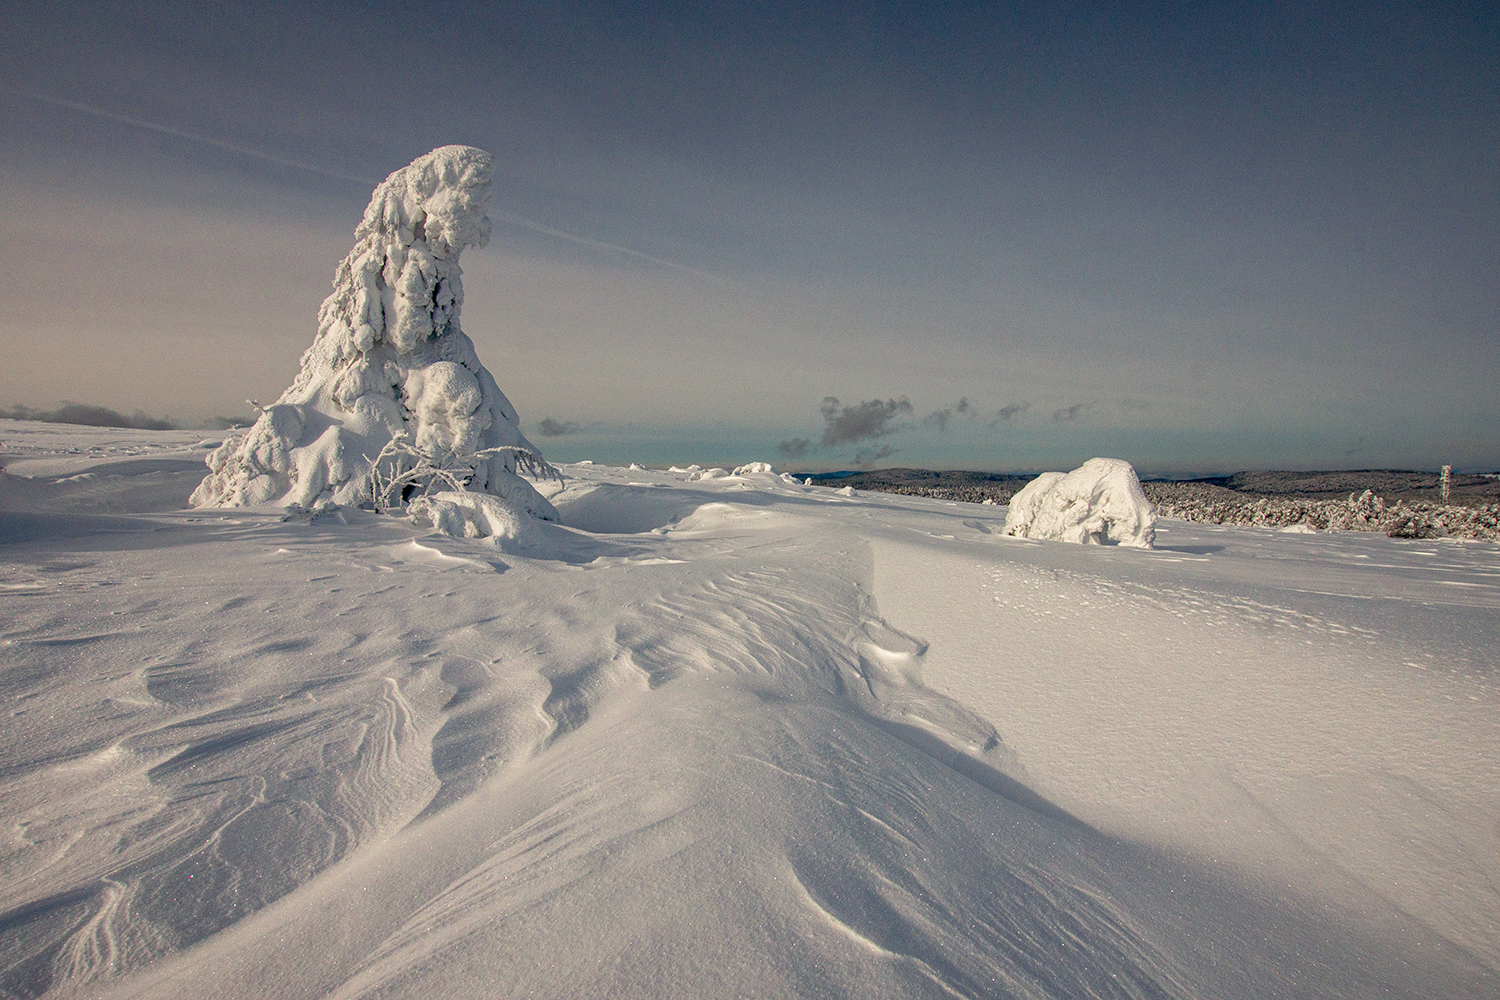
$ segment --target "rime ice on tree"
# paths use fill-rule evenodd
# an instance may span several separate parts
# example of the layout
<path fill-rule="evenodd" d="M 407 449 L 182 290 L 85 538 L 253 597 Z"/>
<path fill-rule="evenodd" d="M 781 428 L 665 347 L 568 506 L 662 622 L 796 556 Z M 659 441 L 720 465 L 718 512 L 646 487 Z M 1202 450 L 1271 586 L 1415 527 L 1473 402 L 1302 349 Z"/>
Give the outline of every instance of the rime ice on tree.
<path fill-rule="evenodd" d="M 1156 515 L 1128 461 L 1096 457 L 1070 473 L 1052 472 L 1041 474 L 1011 498 L 1005 524 L 1006 535 L 1089 544 L 1115 544 L 1149 549 L 1154 546 Z"/>
<path fill-rule="evenodd" d="M 303 356 L 296 380 L 242 438 L 227 441 L 207 458 L 211 471 L 191 496 L 194 507 L 223 507 L 267 504 L 312 506 L 320 501 L 398 505 L 411 490 L 462 489 L 495 496 L 535 516 L 555 520 L 555 510 L 516 472 L 551 473 L 538 450 L 521 434 L 516 414 L 458 323 L 463 296 L 459 255 L 464 248 L 488 243 L 492 161 L 486 151 L 451 145 L 432 151 L 392 174 L 376 188 L 356 233 L 356 245 L 336 270 L 333 293 L 322 304 L 316 340 Z"/>

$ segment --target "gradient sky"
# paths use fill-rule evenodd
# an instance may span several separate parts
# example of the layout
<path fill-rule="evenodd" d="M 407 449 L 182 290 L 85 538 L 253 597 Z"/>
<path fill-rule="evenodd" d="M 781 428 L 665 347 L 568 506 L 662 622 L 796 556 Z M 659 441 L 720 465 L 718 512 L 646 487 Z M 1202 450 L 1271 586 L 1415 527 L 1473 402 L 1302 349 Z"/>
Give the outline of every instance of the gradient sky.
<path fill-rule="evenodd" d="M 1026 470 L 1073 467 L 1096 453 L 1129 459 L 1144 472 L 1214 472 L 1247 468 L 1500 467 L 1500 18 L 1488 4 L 1176 4 L 877 4 L 112 4 L 10 1 L 0 23 L 0 407 L 78 401 L 194 421 L 274 399 L 290 381 L 374 182 L 435 146 L 460 142 L 491 150 L 497 161 L 491 246 L 466 253 L 464 328 L 548 458 L 653 463 L 768 461 L 798 469 L 891 465 Z"/>

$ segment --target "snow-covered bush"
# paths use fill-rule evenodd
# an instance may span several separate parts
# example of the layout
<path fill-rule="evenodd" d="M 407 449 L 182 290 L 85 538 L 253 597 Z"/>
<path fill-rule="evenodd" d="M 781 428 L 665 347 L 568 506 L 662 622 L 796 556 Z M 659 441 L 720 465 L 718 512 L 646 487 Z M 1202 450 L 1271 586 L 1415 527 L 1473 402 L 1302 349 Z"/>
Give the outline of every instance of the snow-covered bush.
<path fill-rule="evenodd" d="M 1006 535 L 1089 544 L 1114 544 L 1151 549 L 1155 536 L 1155 512 L 1145 496 L 1133 467 L 1126 461 L 1096 457 L 1070 473 L 1051 472 L 1040 475 L 1011 498 L 1005 524 Z"/>
<path fill-rule="evenodd" d="M 294 382 L 243 436 L 227 440 L 206 458 L 211 471 L 191 497 L 198 507 L 370 502 L 379 507 L 401 507 L 409 499 L 435 490 L 475 492 L 499 497 L 532 516 L 555 520 L 556 512 L 518 472 L 544 476 L 557 474 L 521 432 L 515 411 L 479 359 L 459 323 L 463 294 L 459 257 L 463 249 L 488 243 L 492 163 L 488 153 L 471 147 L 446 146 L 425 154 L 378 185 L 355 235 L 355 245 L 336 271 L 332 293 L 321 306 L 318 333 Z"/>
<path fill-rule="evenodd" d="M 441 491 L 427 494 L 412 500 L 407 509 L 408 515 L 415 524 L 427 523 L 442 533 L 455 537 L 486 538 L 503 551 L 530 556 L 546 556 L 550 550 L 543 526 L 512 502 L 493 495 L 464 491 Z"/>

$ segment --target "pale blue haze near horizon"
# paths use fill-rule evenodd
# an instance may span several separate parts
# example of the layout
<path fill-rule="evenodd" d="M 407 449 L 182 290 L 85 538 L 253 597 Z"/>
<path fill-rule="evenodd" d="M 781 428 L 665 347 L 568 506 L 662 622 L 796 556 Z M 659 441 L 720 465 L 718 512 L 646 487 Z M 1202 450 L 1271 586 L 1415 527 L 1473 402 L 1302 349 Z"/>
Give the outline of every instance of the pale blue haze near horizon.
<path fill-rule="evenodd" d="M 668 4 L 46 4 L 18 0 L 0 15 L 0 408 L 80 402 L 194 421 L 249 412 L 244 399 L 273 400 L 290 381 L 373 183 L 434 146 L 460 142 L 491 150 L 497 162 L 490 247 L 466 252 L 464 328 L 548 458 L 653 464 L 766 460 L 798 470 L 898 465 L 1008 470 L 1069 468 L 1098 453 L 1128 459 L 1148 473 L 1216 472 L 1250 468 L 1500 468 L 1500 15 L 1484 4 L 1146 4 Z"/>

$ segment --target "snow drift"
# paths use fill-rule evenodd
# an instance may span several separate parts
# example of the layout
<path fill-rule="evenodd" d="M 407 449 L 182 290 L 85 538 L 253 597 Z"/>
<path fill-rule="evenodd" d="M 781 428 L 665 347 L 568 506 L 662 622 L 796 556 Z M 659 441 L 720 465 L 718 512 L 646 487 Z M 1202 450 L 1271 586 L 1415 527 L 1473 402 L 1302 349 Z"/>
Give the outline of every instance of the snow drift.
<path fill-rule="evenodd" d="M 1147 549 L 1154 546 L 1156 516 L 1132 466 L 1123 460 L 1095 457 L 1071 473 L 1051 472 L 1042 474 L 1012 497 L 1004 526 L 1006 535 L 1089 544 L 1116 544 Z"/>
<path fill-rule="evenodd" d="M 539 451 L 521 433 L 516 413 L 460 328 L 463 294 L 459 258 L 463 248 L 487 244 L 491 225 L 487 215 L 492 169 L 490 154 L 470 146 L 445 146 L 420 157 L 379 184 L 355 233 L 356 244 L 336 270 L 332 293 L 321 306 L 317 337 L 302 359 L 298 378 L 241 438 L 226 441 L 206 458 L 211 471 L 191 497 L 194 507 L 223 507 L 331 503 L 400 506 L 411 494 L 446 488 L 492 495 L 528 514 L 555 520 L 555 510 L 516 472 L 551 473 Z"/>
<path fill-rule="evenodd" d="M 506 997 L 827 997 L 1154 1000 L 1500 996 L 1500 613 L 1500 547 L 1349 532 L 1291 535 L 1162 519 L 1157 552 L 1004 538 L 996 507 L 862 491 L 851 497 L 762 473 L 689 480 L 687 474 L 575 464 L 553 501 L 563 525 L 486 509 L 489 494 L 432 492 L 408 504 L 486 539 L 436 537 L 405 519 L 344 507 L 310 518 L 262 507 L 218 517 L 183 511 L 178 469 L 203 461 L 197 434 L 0 423 L 0 696 L 0 996 L 52 1000 Z"/>

